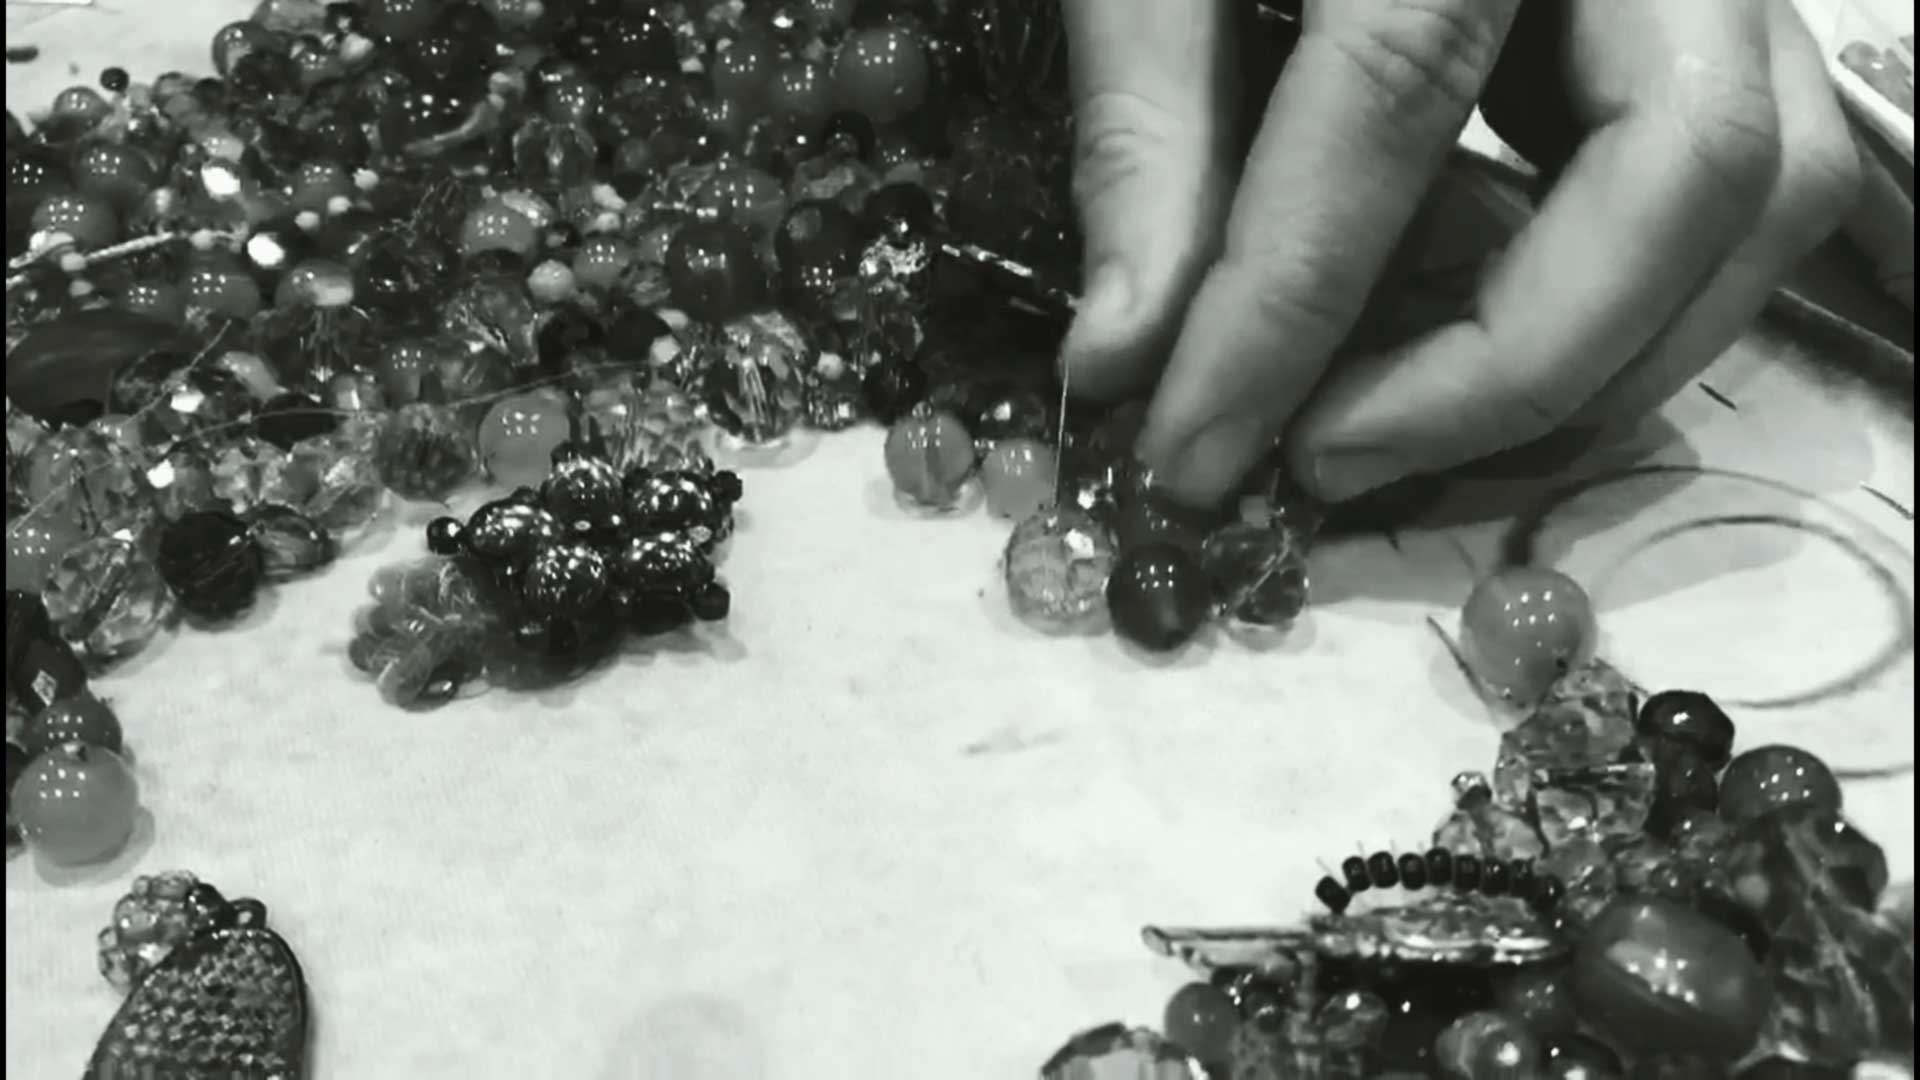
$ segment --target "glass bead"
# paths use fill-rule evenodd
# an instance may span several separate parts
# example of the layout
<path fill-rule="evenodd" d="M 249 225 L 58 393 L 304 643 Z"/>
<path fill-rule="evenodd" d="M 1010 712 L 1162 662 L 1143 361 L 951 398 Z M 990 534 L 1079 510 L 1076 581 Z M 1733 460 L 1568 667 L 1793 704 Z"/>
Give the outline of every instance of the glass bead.
<path fill-rule="evenodd" d="M 626 241 L 616 236 L 593 236 L 584 241 L 574 256 L 572 267 L 575 283 L 582 288 L 592 290 L 609 289 L 615 286 L 635 259 L 634 248 Z"/>
<path fill-rule="evenodd" d="M 718 324 L 747 313 L 764 301 L 765 283 L 752 236 L 744 227 L 730 222 L 696 221 L 686 224 L 674 235 L 666 256 L 666 270 L 673 304 L 695 319 Z"/>
<path fill-rule="evenodd" d="M 457 88 L 444 87 L 405 90 L 389 97 L 381 108 L 378 127 L 381 146 L 417 157 L 430 157 L 452 148 L 446 144 L 460 140 L 463 126 L 468 124 L 477 104 Z"/>
<path fill-rule="evenodd" d="M 245 511 L 283 489 L 283 477 L 289 466 L 289 453 L 262 439 L 245 435 L 222 444 L 209 463 L 213 494 L 239 511 Z"/>
<path fill-rule="evenodd" d="M 1850 904 L 1864 911 L 1874 910 L 1889 881 L 1887 856 L 1877 844 L 1836 814 L 1815 808 L 1782 810 L 1747 822 L 1729 839 L 1723 864 L 1733 897 L 1772 932 L 1796 913 L 1813 905 Z"/>
<path fill-rule="evenodd" d="M 210 254 L 197 257 L 188 266 L 183 282 L 190 308 L 197 308 L 216 315 L 238 320 L 251 319 L 264 305 L 258 284 L 231 256 Z"/>
<path fill-rule="evenodd" d="M 905 27 L 883 26 L 851 33 L 842 43 L 832 70 L 835 99 L 839 106 L 865 115 L 876 124 L 891 123 L 916 110 L 925 100 L 932 72 L 920 37 Z"/>
<path fill-rule="evenodd" d="M 138 204 L 157 181 L 156 171 L 150 160 L 136 148 L 108 140 L 89 140 L 74 153 L 72 172 L 74 181 L 80 192 L 104 199 L 111 206 L 123 211 Z"/>
<path fill-rule="evenodd" d="M 251 605 L 259 586 L 263 569 L 261 554 L 244 522 L 231 514 L 219 511 L 198 511 L 163 525 L 156 550 L 156 563 L 164 580 L 174 591 L 182 610 L 207 619 L 228 619 Z"/>
<path fill-rule="evenodd" d="M 700 442 L 704 427 L 692 398 L 670 385 L 621 377 L 591 392 L 587 401 L 587 415 L 597 421 L 608 446 L 610 462 L 624 474 L 637 466 L 656 471 L 683 469 L 699 472 L 711 471 L 712 464 Z"/>
<path fill-rule="evenodd" d="M 1117 556 L 1108 530 L 1088 515 L 1072 509 L 1057 509 L 1039 513 L 1021 522 L 1011 533 L 1003 558 L 1008 594 L 1013 610 L 1022 617 L 1049 629 L 1070 628 L 1087 620 L 1099 610 Z"/>
<path fill-rule="evenodd" d="M 470 274 L 441 307 L 440 333 L 465 347 L 469 354 L 491 351 L 503 354 L 515 365 L 529 364 L 537 354 L 535 341 L 539 316 L 520 275 L 494 274 Z M 465 389 L 443 375 L 443 384 L 449 395 L 465 396 Z"/>
<path fill-rule="evenodd" d="M 48 435 L 28 455 L 26 463 L 26 495 L 33 504 L 60 502 L 72 507 L 72 517 L 94 533 L 134 533 L 155 513 L 150 491 L 138 461 L 124 445 L 107 438 L 98 430 L 71 428 Z"/>
<path fill-rule="evenodd" d="M 1307 567 L 1303 554 L 1283 528 L 1249 524 L 1233 524 L 1214 531 L 1202 546 L 1201 563 L 1220 609 L 1239 622 L 1255 626 L 1284 627 L 1291 624 L 1306 606 L 1308 586 Z"/>
<path fill-rule="evenodd" d="M 816 360 L 811 345 L 791 321 L 778 312 L 764 312 L 727 323 L 714 341 L 694 347 L 690 355 L 701 365 L 700 390 L 712 421 L 729 435 L 751 445 L 771 445 L 788 436 L 803 415 L 806 401 L 804 375 Z"/>
<path fill-rule="evenodd" d="M 1544 1080 L 1624 1080 L 1625 1069 L 1618 1054 L 1596 1040 L 1575 1033 L 1558 1037 L 1547 1044 L 1540 1076 Z"/>
<path fill-rule="evenodd" d="M 6 589 L 38 592 L 43 588 L 61 558 L 84 541 L 85 534 L 69 509 L 56 506 L 36 514 L 16 519 L 8 524 L 5 583 Z"/>
<path fill-rule="evenodd" d="M 334 434 L 303 440 L 288 454 L 288 465 L 266 501 L 281 503 L 311 518 L 344 546 L 349 545 L 352 535 L 373 521 L 384 503 L 386 491 L 379 478 L 374 453 L 382 417 L 373 413 L 357 413 L 346 418 Z"/>
<path fill-rule="evenodd" d="M 765 92 L 772 76 L 776 55 L 772 42 L 758 35 L 749 34 L 721 43 L 710 64 L 709 75 L 714 93 L 733 102 L 744 110 L 757 111 L 763 107 Z"/>
<path fill-rule="evenodd" d="M 110 925 L 98 935 L 99 967 L 107 982 L 125 994 L 179 945 L 184 944 L 196 931 L 187 894 L 200 882 L 187 871 L 171 871 L 156 875 L 136 877 L 127 894 L 115 903 Z"/>
<path fill-rule="evenodd" d="M 30 712 L 85 690 L 87 679 L 85 668 L 71 647 L 62 639 L 48 635 L 35 635 L 18 647 L 9 642 L 11 659 L 13 647 L 19 649 L 18 656 L 9 663 L 8 672 L 9 686 L 15 696 Z"/>
<path fill-rule="evenodd" d="M 1106 586 L 1107 607 L 1116 632 L 1134 644 L 1153 652 L 1172 651 L 1187 643 L 1206 621 L 1211 601 L 1204 574 L 1195 559 L 1182 548 L 1164 545 L 1150 545 L 1121 553 Z"/>
<path fill-rule="evenodd" d="M 609 585 L 609 569 L 605 558 L 598 549 L 582 541 L 549 545 L 538 550 L 528 565 L 522 585 L 522 594 L 530 612 L 547 617 L 574 615 L 591 609 L 604 597 Z"/>
<path fill-rule="evenodd" d="M 834 93 L 831 70 L 823 63 L 799 57 L 778 64 L 766 89 L 766 103 L 769 114 L 792 130 L 804 135 L 818 134 L 824 127 L 834 108 Z"/>
<path fill-rule="evenodd" d="M 1217 1065 L 1227 1061 L 1232 1037 L 1240 1022 L 1238 1009 L 1225 990 L 1208 983 L 1196 982 L 1185 985 L 1171 997 L 1165 1009 L 1163 1031 L 1168 1039 L 1202 1062 Z"/>
<path fill-rule="evenodd" d="M 116 298 L 117 306 L 130 313 L 178 325 L 184 320 L 187 301 L 186 293 L 178 286 L 168 282 L 136 281 L 125 286 Z"/>
<path fill-rule="evenodd" d="M 1033 439 L 1016 437 L 999 440 L 987 453 L 982 461 L 981 472 L 989 511 L 997 516 L 1023 521 L 1042 510 L 1052 506 L 1055 494 L 1056 458 L 1051 448 Z"/>
<path fill-rule="evenodd" d="M 281 278 L 276 290 L 275 305 L 281 308 L 340 308 L 351 304 L 355 295 L 352 272 L 343 264 L 328 259 L 306 259 L 291 267 Z"/>
<path fill-rule="evenodd" d="M 357 192 L 352 178 L 345 168 L 331 161 L 311 161 L 300 164 L 291 181 L 293 209 L 323 213 L 329 212 L 335 200 L 351 200 Z"/>
<path fill-rule="evenodd" d="M 863 226 L 850 211 L 834 202 L 814 200 L 799 203 L 786 213 L 774 235 L 774 248 L 784 299 L 815 315 L 834 312 L 844 290 L 854 279 Z"/>
<path fill-rule="evenodd" d="M 442 502 L 454 489 L 474 475 L 478 464 L 473 439 L 464 431 L 452 412 L 441 406 L 417 403 L 402 406 L 386 417 L 375 450 L 375 462 L 382 483 L 404 499 Z"/>
<path fill-rule="evenodd" d="M 1505 977 L 1497 986 L 1496 999 L 1501 1009 L 1521 1022 L 1531 1034 L 1540 1039 L 1548 1039 L 1573 1031 L 1578 1019 L 1563 968 L 1542 966 L 1526 968 Z"/>
<path fill-rule="evenodd" d="M 31 755 L 40 755 L 70 743 L 76 743 L 117 753 L 122 751 L 123 733 L 120 721 L 109 706 L 91 693 L 85 691 L 57 701 L 33 714 L 21 728 L 20 743 Z"/>
<path fill-rule="evenodd" d="M 170 620 L 175 610 L 174 595 L 143 545 L 111 537 L 88 540 L 67 552 L 54 567 L 43 592 L 48 610 L 61 634 L 96 661 L 108 661 L 140 651 Z"/>
<path fill-rule="evenodd" d="M 334 551 L 331 538 L 321 526 L 296 510 L 275 504 L 263 504 L 250 510 L 245 517 L 253 540 L 259 550 L 263 572 L 269 576 L 298 574 L 314 569 L 332 560 Z"/>
<path fill-rule="evenodd" d="M 1541 1056 L 1537 1040 L 1517 1021 L 1501 1012 L 1476 1012 L 1460 1017 L 1441 1032 L 1435 1044 L 1434 1059 L 1440 1074 L 1453 1080 L 1535 1080 Z"/>
<path fill-rule="evenodd" d="M 1572 774 L 1584 769 L 1603 769 L 1617 762 L 1630 744 L 1631 730 L 1623 725 L 1603 726 L 1586 710 L 1556 704 L 1536 710 L 1515 727 L 1503 734 L 1493 776 L 1493 793 L 1504 807 L 1522 811 L 1530 805 L 1536 773 L 1545 768 Z M 1651 796 L 1652 770 L 1649 765 L 1647 780 Z"/>
<path fill-rule="evenodd" d="M 910 506 L 943 510 L 955 507 L 976 462 L 972 437 L 960 421 L 944 411 L 905 417 L 892 426 L 885 443 L 884 460 L 897 497 Z"/>
<path fill-rule="evenodd" d="M 824 354 L 814 370 L 804 373 L 805 420 L 813 429 L 824 431 L 841 431 L 850 428 L 866 417 L 863 381 L 858 372 L 835 357 Z"/>
<path fill-rule="evenodd" d="M 1780 1052 L 1817 1062 L 1850 1065 L 1860 1061 L 1900 1061 L 1911 1055 L 1914 1044 L 1913 938 L 1883 920 L 1844 904 L 1817 902 L 1796 912 L 1772 934 L 1765 962 L 1774 1004 L 1765 1042 Z"/>
<path fill-rule="evenodd" d="M 524 183 L 541 190 L 558 190 L 587 181 L 600 151 L 594 138 L 584 125 L 536 116 L 525 121 L 514 135 L 511 148 L 517 177 Z"/>
<path fill-rule="evenodd" d="M 501 200 L 494 199 L 476 208 L 467 215 L 461 231 L 461 251 L 470 258 L 491 251 L 504 251 L 523 258 L 531 256 L 539 242 L 539 230 L 535 223 L 519 211 Z"/>
<path fill-rule="evenodd" d="M 1597 917 L 1618 893 L 1618 878 L 1612 859 L 1601 844 L 1590 837 L 1583 836 L 1553 847 L 1537 862 L 1536 873 L 1542 877 L 1550 877 L 1560 882 L 1563 888 L 1559 914 L 1571 928 L 1582 928 Z"/>
<path fill-rule="evenodd" d="M 79 865 L 102 862 L 120 852 L 132 834 L 138 802 L 133 774 L 115 753 L 97 748 L 71 743 L 38 756 L 28 767 L 16 787 L 10 803 L 29 846 L 56 864 Z"/>
<path fill-rule="evenodd" d="M 79 192 L 51 194 L 42 199 L 32 215 L 31 228 L 37 233 L 61 233 L 71 238 L 75 247 L 83 252 L 109 246 L 121 238 L 121 223 L 111 204 L 104 198 Z"/>
<path fill-rule="evenodd" d="M 1713 768 L 1694 746 L 1668 737 L 1643 735 L 1638 741 L 1639 754 L 1655 767 L 1656 786 L 1647 827 L 1657 835 L 1665 835 L 1671 821 L 1689 810 L 1715 810 L 1718 804 L 1718 791 Z"/>
<path fill-rule="evenodd" d="M 1039 1069 L 1040 1080 L 1199 1080 L 1206 1075 L 1203 1066 L 1180 1047 L 1145 1028 L 1130 1029 L 1120 1024 L 1110 1024 L 1077 1034 L 1051 1056 Z"/>
<path fill-rule="evenodd" d="M 1765 975 L 1741 938 L 1703 914 L 1667 900 L 1624 896 L 1607 907 L 1586 930 L 1570 972 L 1571 986 L 1583 1019 L 1608 1036 L 1646 1055 L 1695 1055 L 1727 1062 L 1751 1049 L 1767 1013 L 1768 997 Z"/>
<path fill-rule="evenodd" d="M 1460 648 L 1470 668 L 1491 691 L 1508 700 L 1524 705 L 1541 700 L 1555 681 L 1590 657 L 1597 632 L 1591 603 L 1577 582 L 1555 571 L 1532 567 L 1511 567 L 1487 577 L 1475 587 L 1462 612 Z"/>
<path fill-rule="evenodd" d="M 1696 691 L 1675 690 L 1657 693 L 1647 698 L 1636 718 L 1636 726 L 1642 734 L 1666 737 L 1691 746 L 1713 769 L 1725 765 L 1730 758 L 1735 732 L 1733 722 L 1710 696 Z"/>
<path fill-rule="evenodd" d="M 536 486 L 548 475 L 554 450 L 569 439 L 571 429 L 565 402 L 556 394 L 535 392 L 505 398 L 496 403 L 481 422 L 476 443 L 480 460 L 488 475 L 497 483 L 510 487 Z"/>
<path fill-rule="evenodd" d="M 737 223 L 759 237 L 771 237 L 782 222 L 787 210 L 786 192 L 778 180 L 763 170 L 739 165 L 727 165 L 715 170 L 693 195 L 690 205 L 699 220 Z"/>
<path fill-rule="evenodd" d="M 1720 813 L 1729 823 L 1738 826 L 1778 811 L 1802 807 L 1838 814 L 1842 803 L 1842 792 L 1831 770 L 1817 756 L 1795 747 L 1772 745 L 1747 751 L 1732 759 L 1721 777 Z"/>
<path fill-rule="evenodd" d="M 1435 831 L 1431 841 L 1433 846 L 1453 852 L 1469 853 L 1492 858 L 1535 858 L 1546 849 L 1538 831 L 1527 817 L 1492 803 L 1484 802 L 1456 807 Z"/>

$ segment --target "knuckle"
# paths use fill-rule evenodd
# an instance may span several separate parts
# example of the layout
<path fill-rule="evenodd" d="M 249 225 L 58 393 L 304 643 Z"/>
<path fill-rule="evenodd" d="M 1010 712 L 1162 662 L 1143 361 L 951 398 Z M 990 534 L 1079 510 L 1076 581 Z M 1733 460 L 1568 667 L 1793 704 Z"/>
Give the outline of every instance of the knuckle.
<path fill-rule="evenodd" d="M 1373 105 L 1386 130 L 1426 131 L 1443 118 L 1449 125 L 1466 116 L 1476 102 L 1500 46 L 1500 25 L 1486 14 L 1486 5 L 1450 0 L 1395 0 L 1378 6 L 1349 29 L 1330 33 L 1329 42 L 1374 91 Z"/>
<path fill-rule="evenodd" d="M 1740 209 L 1755 210 L 1768 200 L 1780 171 L 1783 155 L 1777 108 L 1771 89 L 1758 78 L 1699 70 L 1685 80 L 1676 114 L 1695 162 L 1722 186 L 1725 197 Z"/>
<path fill-rule="evenodd" d="M 1074 148 L 1073 181 L 1075 196 L 1084 205 L 1101 197 L 1141 175 L 1177 139 L 1179 126 L 1169 109 L 1140 94 L 1127 91 L 1105 91 L 1090 95 L 1076 107 Z"/>

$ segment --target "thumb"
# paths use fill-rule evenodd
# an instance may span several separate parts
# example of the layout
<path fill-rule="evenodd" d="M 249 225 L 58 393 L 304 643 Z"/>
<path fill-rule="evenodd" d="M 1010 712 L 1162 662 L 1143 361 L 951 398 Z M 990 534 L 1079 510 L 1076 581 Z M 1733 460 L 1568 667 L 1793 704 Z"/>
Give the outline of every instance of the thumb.
<path fill-rule="evenodd" d="M 1219 0 L 1171 4 L 1158 0 L 1068 0 L 1066 6 L 1076 123 L 1074 189 L 1086 236 L 1084 296 L 1063 349 L 1062 362 L 1071 388 L 1085 396 L 1113 398 L 1150 387 L 1199 278 L 1215 254 L 1227 203 L 1227 164 L 1233 140 L 1226 5 Z"/>

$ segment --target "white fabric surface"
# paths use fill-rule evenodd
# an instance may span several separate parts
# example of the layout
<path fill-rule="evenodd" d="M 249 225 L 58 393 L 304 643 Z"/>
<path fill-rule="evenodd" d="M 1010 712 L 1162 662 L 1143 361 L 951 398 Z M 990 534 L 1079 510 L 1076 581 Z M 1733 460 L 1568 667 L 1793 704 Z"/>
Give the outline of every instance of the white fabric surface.
<path fill-rule="evenodd" d="M 981 515 L 927 521 L 895 509 L 872 430 L 825 439 L 798 465 L 750 472 L 742 526 L 725 569 L 738 601 L 727 631 L 702 647 L 664 647 L 551 694 L 493 694 L 424 716 L 387 709 L 341 656 L 368 575 L 382 563 L 418 554 L 425 511 L 408 514 L 321 576 L 274 589 L 234 631 L 169 636 L 101 684 L 124 718 L 151 818 L 125 857 L 77 874 L 14 858 L 6 871 L 6 1075 L 74 1076 L 117 1000 L 93 968 L 92 939 L 133 874 L 182 867 L 266 904 L 307 967 L 314 1002 L 314 1077 L 633 1078 L 687 1080 L 1025 1077 L 1072 1029 L 1116 1017 L 1151 1023 L 1181 974 L 1138 946 L 1140 924 L 1285 921 L 1303 912 L 1320 864 L 1364 847 L 1424 844 L 1457 769 L 1491 768 L 1499 729 L 1468 692 L 1423 619 L 1449 623 L 1499 531 L 1491 483 L 1468 484 L 1428 529 L 1323 548 L 1313 562 L 1317 606 L 1288 639 L 1265 648 L 1217 638 L 1167 664 L 1142 662 L 1107 637 L 1046 639 L 1012 620 L 993 566 L 1008 528 Z M 1707 376 L 1738 412 L 1690 390 L 1635 442 L 1581 467 L 1639 459 L 1740 468 L 1819 495 L 1819 504 L 1746 483 L 1701 477 L 1596 491 L 1555 520 L 1544 548 L 1597 594 L 1608 655 L 1646 685 L 1691 684 L 1734 699 L 1781 695 L 1837 676 L 1886 639 L 1895 614 L 1859 566 L 1817 538 L 1762 528 L 1691 533 L 1621 562 L 1659 529 L 1711 513 L 1783 513 L 1812 518 L 1859 540 L 1896 571 L 1910 617 L 1914 526 L 1861 487 L 1913 506 L 1912 425 L 1853 389 L 1811 377 L 1788 349 L 1750 341 Z M 209 32 L 244 5 L 195 0 L 137 26 L 129 13 L 67 13 L 32 27 L 45 59 L 7 72 L 9 99 L 39 101 L 113 60 L 153 71 L 202 68 Z M 1744 744 L 1797 741 L 1847 769 L 1909 762 L 1914 748 L 1912 652 L 1869 688 L 1812 708 L 1736 713 Z M 1848 812 L 1887 849 L 1897 880 L 1912 876 L 1912 776 L 1847 784 Z"/>

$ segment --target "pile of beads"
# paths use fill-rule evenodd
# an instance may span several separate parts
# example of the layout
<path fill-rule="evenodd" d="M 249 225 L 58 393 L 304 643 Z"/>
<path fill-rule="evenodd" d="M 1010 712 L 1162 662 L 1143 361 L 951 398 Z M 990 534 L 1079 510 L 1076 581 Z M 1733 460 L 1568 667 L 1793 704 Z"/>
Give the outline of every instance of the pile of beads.
<path fill-rule="evenodd" d="M 1841 785 L 1819 758 L 1795 747 L 1765 746 L 1734 754 L 1735 724 L 1709 695 L 1687 689 L 1647 695 L 1592 657 L 1594 614 L 1580 586 L 1554 571 L 1515 567 L 1484 580 L 1465 606 L 1460 651 L 1484 690 L 1525 717 L 1505 735 L 1492 778 L 1470 773 L 1455 780 L 1456 803 L 1424 854 L 1382 851 L 1348 858 L 1313 889 L 1325 913 L 1296 929 L 1150 932 L 1150 945 L 1188 961 L 1208 977 L 1179 989 L 1166 1006 L 1164 1033 L 1112 1024 L 1077 1035 L 1040 1071 L 1045 1080 L 1088 1075 L 1175 1075 L 1253 1080 L 1302 1076 L 1357 1077 L 1411 1072 L 1457 1079 L 1842 1076 L 1862 1063 L 1910 1058 L 1915 994 L 1911 886 L 1889 891 L 1886 855 L 1842 817 Z M 1397 888 L 1409 902 L 1396 907 L 1382 893 Z"/>

